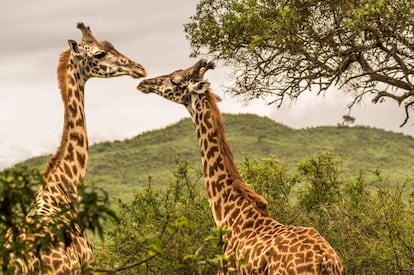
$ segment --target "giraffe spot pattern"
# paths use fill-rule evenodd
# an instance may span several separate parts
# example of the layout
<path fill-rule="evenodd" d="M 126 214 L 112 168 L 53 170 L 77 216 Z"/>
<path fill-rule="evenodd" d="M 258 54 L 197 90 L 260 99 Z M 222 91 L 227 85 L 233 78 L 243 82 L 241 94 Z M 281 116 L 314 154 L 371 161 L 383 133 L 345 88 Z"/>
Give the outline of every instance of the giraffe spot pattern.
<path fill-rule="evenodd" d="M 76 154 L 77 158 L 77 162 L 78 162 L 80 167 L 83 168 L 84 168 L 86 164 L 85 161 L 86 158 L 85 155 L 78 152 Z"/>
<path fill-rule="evenodd" d="M 76 117 L 78 111 L 78 107 L 76 101 L 72 101 L 71 104 L 69 104 L 68 108 L 71 113 L 72 118 L 73 117 Z"/>
<path fill-rule="evenodd" d="M 69 143 L 67 148 L 66 155 L 64 159 L 67 161 L 74 161 L 74 146 L 70 143 Z"/>
<path fill-rule="evenodd" d="M 85 123 L 84 124 L 84 119 L 85 118 L 81 117 L 75 122 L 75 125 L 79 127 L 83 127 Z"/>
<path fill-rule="evenodd" d="M 68 164 L 65 162 L 64 163 L 64 171 L 67 176 L 71 178 L 73 177 L 72 171 Z"/>
<path fill-rule="evenodd" d="M 77 132 L 71 132 L 69 135 L 69 136 L 71 140 L 76 142 L 76 146 L 80 147 L 84 147 L 85 143 L 84 145 L 84 136 L 81 134 Z"/>
<path fill-rule="evenodd" d="M 71 86 L 75 86 L 75 80 L 73 76 L 72 75 L 68 75 L 68 81 L 70 85 Z M 72 90 L 70 87 L 69 89 L 72 91 Z"/>
<path fill-rule="evenodd" d="M 80 100 L 80 93 L 78 89 L 75 89 L 75 92 L 74 92 L 76 100 Z"/>

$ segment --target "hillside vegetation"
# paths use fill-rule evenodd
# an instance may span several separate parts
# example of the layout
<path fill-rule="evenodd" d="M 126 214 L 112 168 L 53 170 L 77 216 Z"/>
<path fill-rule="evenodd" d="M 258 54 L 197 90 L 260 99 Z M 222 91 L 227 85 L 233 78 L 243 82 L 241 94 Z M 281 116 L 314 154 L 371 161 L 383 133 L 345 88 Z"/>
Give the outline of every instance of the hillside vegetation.
<path fill-rule="evenodd" d="M 316 228 L 340 255 L 347 274 L 414 274 L 414 230 L 414 178 L 412 174 L 414 147 L 413 138 L 381 130 L 362 127 L 323 127 L 295 130 L 256 115 L 224 115 L 227 137 L 233 149 L 241 174 L 251 187 L 267 199 L 270 216 L 287 225 L 309 226 Z M 81 210 L 76 220 L 80 227 L 89 230 L 95 253 L 95 271 L 101 274 L 216 274 L 220 263 L 228 264 L 239 259 L 221 255 L 225 228 L 215 226 L 204 189 L 197 143 L 191 121 L 185 119 L 164 129 L 148 132 L 124 141 L 106 142 L 90 146 L 90 167 L 86 185 L 79 188 Z M 10 228 L 32 227 L 24 218 L 43 179 L 37 168 L 43 169 L 49 155 L 28 160 L 23 164 L 0 172 L 0 200 L 3 207 L 0 212 L 0 239 L 4 241 Z M 12 247 L 2 246 L 0 253 L 3 274 L 8 274 L 10 252 L 17 253 L 24 259 L 27 245 L 17 240 Z M 64 241 L 66 226 L 57 220 L 53 232 Z M 51 239 L 42 237 L 33 240 L 35 247 L 41 247 Z M 112 197 L 120 198 L 112 201 L 105 191 Z"/>
<path fill-rule="evenodd" d="M 267 118 L 249 114 L 241 114 L 237 115 L 223 114 L 227 139 L 233 151 L 236 162 L 240 163 L 244 158 L 253 159 L 262 159 L 273 155 L 278 159 L 292 165 L 312 154 L 329 151 L 344 159 L 344 174 L 356 174 L 358 170 L 382 170 L 382 175 L 401 180 L 411 176 L 414 166 L 414 138 L 404 135 L 373 128 L 363 127 L 341 127 L 327 126 L 295 130 Z M 133 194 L 147 185 L 149 178 L 157 186 L 166 186 L 172 176 L 172 172 L 176 166 L 175 160 L 188 160 L 192 169 L 201 169 L 198 144 L 191 120 L 187 118 L 165 128 L 143 133 L 133 138 L 120 141 L 98 143 L 90 146 L 90 155 L 87 182 L 102 187 L 109 192 L 112 196 L 121 197 L 125 199 L 132 198 Z M 43 170 L 49 156 L 42 156 L 30 159 L 24 162 L 27 166 Z"/>

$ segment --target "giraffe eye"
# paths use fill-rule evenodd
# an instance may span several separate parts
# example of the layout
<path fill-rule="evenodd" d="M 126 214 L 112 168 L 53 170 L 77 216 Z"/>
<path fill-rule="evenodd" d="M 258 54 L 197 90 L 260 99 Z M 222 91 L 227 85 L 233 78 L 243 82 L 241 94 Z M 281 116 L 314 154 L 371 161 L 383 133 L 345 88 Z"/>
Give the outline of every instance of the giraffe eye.
<path fill-rule="evenodd" d="M 101 59 L 106 56 L 107 53 L 105 52 L 99 52 L 95 54 L 94 53 L 94 57 L 98 59 Z"/>
<path fill-rule="evenodd" d="M 182 78 L 182 77 L 175 75 L 173 76 L 171 76 L 170 79 L 171 83 L 177 86 L 181 84 L 183 79 Z"/>

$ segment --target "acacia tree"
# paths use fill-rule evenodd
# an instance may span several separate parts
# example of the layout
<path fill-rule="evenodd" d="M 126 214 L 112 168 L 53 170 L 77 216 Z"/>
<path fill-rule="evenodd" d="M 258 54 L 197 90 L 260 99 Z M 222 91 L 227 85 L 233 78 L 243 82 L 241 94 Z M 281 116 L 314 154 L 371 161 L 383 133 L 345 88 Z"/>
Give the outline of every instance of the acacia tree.
<path fill-rule="evenodd" d="M 376 103 L 389 99 L 396 101 L 405 111 L 405 118 L 401 126 L 406 124 L 414 107 L 414 2 L 410 0 L 271 0 L 200 0 L 195 14 L 185 26 L 185 31 L 193 49 L 192 56 L 206 54 L 235 68 L 234 85 L 228 91 L 247 100 L 255 98 L 266 98 L 271 103 L 280 106 L 286 98 L 297 98 L 303 91 L 314 90 L 323 93 L 329 88 L 334 86 L 344 90 L 352 95 L 351 107 L 367 95 Z"/>

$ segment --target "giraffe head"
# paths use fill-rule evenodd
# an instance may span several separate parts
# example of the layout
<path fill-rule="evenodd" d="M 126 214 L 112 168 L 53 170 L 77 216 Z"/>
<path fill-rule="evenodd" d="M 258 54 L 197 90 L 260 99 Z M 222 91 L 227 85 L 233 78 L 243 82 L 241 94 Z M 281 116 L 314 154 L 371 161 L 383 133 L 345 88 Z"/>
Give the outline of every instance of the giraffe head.
<path fill-rule="evenodd" d="M 194 96 L 199 95 L 206 94 L 209 89 L 210 85 L 209 81 L 203 80 L 204 74 L 208 69 L 214 69 L 215 66 L 213 62 L 207 62 L 206 60 L 202 59 L 189 68 L 175 71 L 170 74 L 148 79 L 141 81 L 137 88 L 145 93 L 155 93 L 171 101 L 184 105 L 188 108 L 191 108 L 192 100 Z M 221 100 L 216 94 L 215 96 L 217 101 Z"/>
<path fill-rule="evenodd" d="M 144 77 L 146 76 L 146 72 L 143 66 L 132 61 L 117 51 L 111 43 L 107 41 L 99 41 L 95 39 L 89 27 L 86 26 L 82 23 L 78 23 L 77 26 L 82 32 L 82 40 L 78 43 L 73 40 L 68 40 L 72 56 L 74 57 L 75 62 L 79 61 L 73 65 L 81 67 L 82 71 L 85 75 L 86 78 L 97 77 L 105 78 L 125 75 L 129 75 L 135 78 Z"/>

